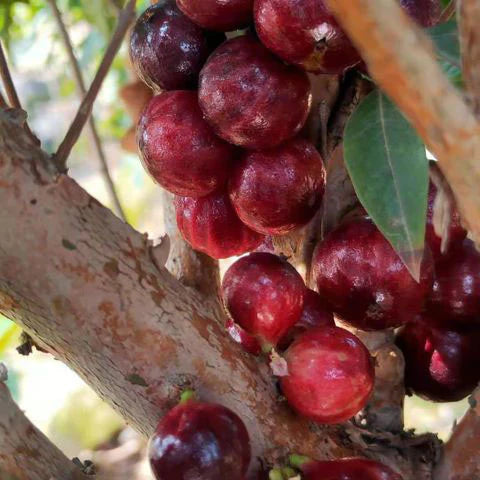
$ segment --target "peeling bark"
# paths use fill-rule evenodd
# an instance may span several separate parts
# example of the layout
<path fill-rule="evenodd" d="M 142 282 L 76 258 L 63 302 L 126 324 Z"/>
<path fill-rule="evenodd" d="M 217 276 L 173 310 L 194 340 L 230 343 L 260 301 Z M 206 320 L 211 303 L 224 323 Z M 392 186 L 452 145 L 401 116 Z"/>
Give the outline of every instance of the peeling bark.
<path fill-rule="evenodd" d="M 0 382 L 0 478 L 8 478 L 1 475 L 7 473 L 17 480 L 77 480 L 100 479 L 99 477 L 87 476 L 38 430 L 25 416 L 13 400 L 7 387 L 4 383 Z"/>

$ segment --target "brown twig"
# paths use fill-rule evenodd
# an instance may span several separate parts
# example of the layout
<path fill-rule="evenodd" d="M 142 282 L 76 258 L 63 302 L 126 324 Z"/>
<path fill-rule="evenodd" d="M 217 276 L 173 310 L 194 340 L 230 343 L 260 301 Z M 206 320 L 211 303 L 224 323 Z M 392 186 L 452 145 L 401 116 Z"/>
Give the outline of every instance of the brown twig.
<path fill-rule="evenodd" d="M 105 78 L 118 51 L 128 29 L 134 18 L 135 12 L 135 0 L 128 0 L 127 4 L 119 15 L 117 27 L 103 58 L 93 81 L 79 108 L 75 118 L 70 127 L 63 141 L 59 147 L 55 155 L 55 161 L 60 172 L 66 172 L 66 161 L 73 147 L 76 143 L 91 113 L 94 102 L 99 92 Z"/>
<path fill-rule="evenodd" d="M 119 216 L 126 221 L 125 215 L 113 182 L 110 174 L 108 165 L 104 150 L 98 133 L 93 115 L 90 115 L 88 122 L 91 140 L 93 147 L 96 151 L 101 167 L 101 173 L 113 204 Z M 48 0 L 50 4 L 56 20 L 57 24 L 59 30 L 72 67 L 77 87 L 83 98 L 87 92 L 82 73 L 77 59 L 75 55 L 69 34 L 63 21 L 61 13 L 56 3 L 56 0 Z"/>
<path fill-rule="evenodd" d="M 8 108 L 8 105 L 1 91 L 0 92 L 0 108 Z"/>
<path fill-rule="evenodd" d="M 10 105 L 13 108 L 21 109 L 22 107 L 11 76 L 7 61 L 1 41 L 0 42 L 0 73 Z"/>
<path fill-rule="evenodd" d="M 480 118 L 480 35 L 478 28 L 480 21 L 480 3 L 476 0 L 461 0 L 458 4 L 458 16 L 460 39 L 462 58 L 462 68 L 465 85 L 468 95 L 468 99 L 475 114 Z"/>
<path fill-rule="evenodd" d="M 438 20 L 438 23 L 442 23 L 446 22 L 452 18 L 455 13 L 456 9 L 456 0 L 451 0 L 449 4 L 442 11 Z"/>

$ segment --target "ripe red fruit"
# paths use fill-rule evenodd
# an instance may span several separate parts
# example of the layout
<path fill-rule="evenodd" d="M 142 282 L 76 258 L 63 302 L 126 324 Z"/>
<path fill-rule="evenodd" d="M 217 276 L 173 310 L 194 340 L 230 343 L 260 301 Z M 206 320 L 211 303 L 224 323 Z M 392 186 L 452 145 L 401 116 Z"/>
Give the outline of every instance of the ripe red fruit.
<path fill-rule="evenodd" d="M 226 323 L 226 329 L 232 339 L 242 347 L 244 351 L 253 355 L 258 356 L 262 353 L 262 348 L 260 344 L 256 338 L 248 333 L 231 319 L 232 318 L 227 318 Z"/>
<path fill-rule="evenodd" d="M 160 89 L 171 90 L 196 88 L 199 73 L 208 56 L 225 38 L 224 34 L 206 32 L 195 24 L 178 9 L 174 0 L 161 0 L 149 8 L 139 17 L 131 34 L 130 47 L 130 57 L 133 65 L 139 77 L 151 88 L 156 91 Z"/>
<path fill-rule="evenodd" d="M 250 35 L 235 38 L 224 43 L 211 55 L 200 74 L 199 99 L 200 105 L 208 122 L 212 125 L 218 135 L 231 143 L 252 149 L 261 149 L 273 147 L 294 136 L 303 126 L 307 118 L 311 103 L 311 92 L 309 79 L 301 70 L 285 65 L 274 57 L 261 43 Z"/>
<path fill-rule="evenodd" d="M 430 248 L 435 259 L 438 260 L 442 258 L 441 248 L 442 238 L 436 235 L 433 223 L 434 205 L 437 194 L 437 189 L 433 183 L 430 183 L 428 199 L 428 204 L 426 230 L 426 242 Z M 462 227 L 460 215 L 456 207 L 454 207 L 451 213 L 451 220 L 449 228 L 449 244 L 445 253 L 447 253 L 453 248 L 464 240 L 468 232 Z"/>
<path fill-rule="evenodd" d="M 257 338 L 263 348 L 267 350 L 274 346 L 299 319 L 302 312 L 306 287 L 301 276 L 287 261 L 275 255 L 268 253 L 255 252 L 238 260 L 225 273 L 222 284 L 223 296 L 226 307 L 233 320 L 247 332 Z"/>
<path fill-rule="evenodd" d="M 195 92 L 185 91 L 165 92 L 152 98 L 143 113 L 138 124 L 137 137 L 144 166 L 156 182 L 174 194 L 193 197 L 204 196 L 225 185 L 229 173 L 232 160 L 236 155 L 236 149 L 217 137 L 207 123 L 203 120 Z"/>
<path fill-rule="evenodd" d="M 331 461 L 310 461 L 300 466 L 304 480 L 402 480 L 402 477 L 384 464 L 371 460 L 360 458 L 348 458 L 344 459 Z"/>
<path fill-rule="evenodd" d="M 438 0 L 400 0 L 400 3 L 409 15 L 422 27 L 429 27 L 438 23 L 441 12 L 441 2 Z"/>
<path fill-rule="evenodd" d="M 251 456 L 250 443 L 248 433 L 242 421 L 235 413 L 223 406 L 192 401 L 188 401 L 175 407 L 162 419 L 150 441 L 149 448 L 149 454 L 150 464 L 157 480 L 179 480 L 196 479 L 223 480 L 227 478 L 233 480 L 244 480 L 249 464 Z"/>
<path fill-rule="evenodd" d="M 271 50 L 287 62 L 298 65 L 310 72 L 321 73 L 340 74 L 359 63 L 361 59 L 359 54 L 326 6 L 323 0 L 255 0 L 254 7 L 254 15 L 256 30 L 262 42 Z"/>
<path fill-rule="evenodd" d="M 212 30 L 225 31 L 230 31 L 246 27 L 252 19 L 253 0 L 177 0 L 178 7 L 194 22 L 204 28 Z"/>
<path fill-rule="evenodd" d="M 184 239 L 195 249 L 217 259 L 230 257 L 243 254 L 256 248 L 263 241 L 264 236 L 252 230 L 241 222 L 231 204 L 226 192 L 221 191 L 213 193 L 203 198 L 176 197 L 175 202 L 177 225 Z"/>
<path fill-rule="evenodd" d="M 305 293 L 303 310 L 299 320 L 286 334 L 279 343 L 279 348 L 285 351 L 292 342 L 306 331 L 316 327 L 321 327 L 326 326 L 331 327 L 335 326 L 333 314 L 329 305 L 327 305 L 323 298 L 314 291 L 308 288 Z"/>
<path fill-rule="evenodd" d="M 471 240 L 467 239 L 462 244 L 457 246 L 449 255 L 436 263 L 436 273 L 433 287 L 429 302 L 428 311 L 447 325 L 456 326 L 480 325 L 480 254 Z"/>
<path fill-rule="evenodd" d="M 358 218 L 343 223 L 326 237 L 316 248 L 312 264 L 312 274 L 320 295 L 332 305 L 334 312 L 351 325 L 366 330 L 377 330 L 399 326 L 406 323 L 422 310 L 425 301 L 433 283 L 433 262 L 428 248 L 422 263 L 420 284 L 414 280 L 401 260 L 388 242 L 369 218 Z"/>
<path fill-rule="evenodd" d="M 264 234 L 277 235 L 285 234 L 307 223 L 319 208 L 325 187 L 325 171 L 321 157 L 313 145 L 305 139 L 296 138 L 280 146 L 266 151 L 245 153 L 241 161 L 235 165 L 229 185 L 230 199 L 241 220 L 251 228 Z"/>
<path fill-rule="evenodd" d="M 414 393 L 428 400 L 439 402 L 448 402 L 460 400 L 470 394 L 480 380 L 480 371 L 478 367 L 480 360 L 480 330 L 462 332 L 452 329 L 436 328 L 428 317 L 407 325 L 401 329 L 397 336 L 397 344 L 404 354 L 406 364 L 405 375 L 405 386 Z"/>
<path fill-rule="evenodd" d="M 368 350 L 356 336 L 345 330 L 337 327 L 319 327 L 306 332 L 289 347 L 284 356 L 287 363 L 288 375 L 281 377 L 281 388 L 290 405 L 301 414 L 310 419 L 323 424 L 341 423 L 351 418 L 364 407 L 372 391 L 374 383 L 374 366 Z"/>

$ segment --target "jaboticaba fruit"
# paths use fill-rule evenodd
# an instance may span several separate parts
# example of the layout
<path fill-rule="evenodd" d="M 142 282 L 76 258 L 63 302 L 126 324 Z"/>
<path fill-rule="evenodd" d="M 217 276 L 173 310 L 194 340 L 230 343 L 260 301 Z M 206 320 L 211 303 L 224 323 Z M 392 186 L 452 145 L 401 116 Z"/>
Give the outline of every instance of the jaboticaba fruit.
<path fill-rule="evenodd" d="M 175 202 L 177 225 L 185 240 L 195 249 L 217 259 L 240 255 L 255 249 L 264 240 L 264 236 L 252 230 L 241 222 L 231 204 L 228 195 L 225 191 L 220 191 L 201 198 L 181 197 L 176 197 Z"/>
<path fill-rule="evenodd" d="M 294 67 L 285 65 L 252 36 L 246 35 L 225 42 L 211 55 L 200 74 L 199 95 L 200 105 L 207 121 L 211 124 L 218 135 L 231 143 L 250 149 L 262 149 L 274 147 L 293 137 L 303 126 L 309 113 L 311 102 L 311 89 L 309 80 L 305 72 Z"/>
<path fill-rule="evenodd" d="M 208 195 L 226 184 L 232 161 L 237 154 L 236 148 L 219 139 L 202 117 L 195 92 L 187 91 L 164 92 L 152 98 L 143 113 L 138 124 L 137 137 L 142 160 L 145 167 L 155 181 L 172 193 L 183 196 L 196 197 Z"/>
<path fill-rule="evenodd" d="M 139 77 L 150 87 L 157 92 L 161 89 L 168 90 L 189 89 L 197 87 L 199 73 L 209 54 L 226 38 L 223 34 L 204 31 L 181 12 L 176 5 L 175 0 L 160 0 L 145 11 L 138 19 L 132 32 L 130 44 L 130 54 L 131 60 Z"/>
<path fill-rule="evenodd" d="M 351 325 L 364 330 L 376 330 L 399 326 L 411 320 L 422 310 L 433 283 L 433 262 L 430 251 L 426 249 L 421 268 L 420 283 L 414 280 L 400 258 L 369 218 L 357 218 L 343 223 L 326 237 L 316 248 L 312 264 L 313 279 L 320 295 L 332 306 L 335 313 Z"/>
<path fill-rule="evenodd" d="M 241 220 L 251 228 L 264 234 L 277 235 L 285 234 L 307 223 L 319 208 L 325 188 L 325 171 L 321 157 L 313 145 L 306 140 L 297 137 L 276 148 L 257 152 L 246 152 L 235 166 L 229 184 L 230 198 Z"/>
<path fill-rule="evenodd" d="M 324 424 L 341 423 L 351 418 L 364 407 L 372 391 L 374 383 L 374 369 L 372 359 L 367 349 L 358 338 L 346 330 L 336 327 L 320 327 L 307 331 L 290 346 L 284 355 L 288 371 L 287 375 L 281 377 L 281 388 L 290 405 L 301 414 L 314 421 Z"/>

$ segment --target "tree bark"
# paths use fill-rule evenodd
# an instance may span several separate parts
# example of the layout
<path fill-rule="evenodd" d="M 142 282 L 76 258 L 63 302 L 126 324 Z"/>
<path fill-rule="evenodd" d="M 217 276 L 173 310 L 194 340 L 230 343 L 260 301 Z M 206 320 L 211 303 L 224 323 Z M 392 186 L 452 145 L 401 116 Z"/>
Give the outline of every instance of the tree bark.
<path fill-rule="evenodd" d="M 91 197 L 66 175 L 54 175 L 48 157 L 30 141 L 20 123 L 13 121 L 7 113 L 0 111 L 0 192 L 2 232 L 0 236 L 0 311 L 18 323 L 45 348 L 73 369 L 130 423 L 149 437 L 162 415 L 177 402 L 180 392 L 186 388 L 194 388 L 203 400 L 221 403 L 238 413 L 244 420 L 250 433 L 254 456 L 273 463 L 286 454 L 296 452 L 319 458 L 365 455 L 383 459 L 407 478 L 420 471 L 427 472 L 418 479 L 429 479 L 436 445 L 431 437 L 416 439 L 408 435 L 377 443 L 370 437 L 367 445 L 362 439 L 365 432 L 345 426 L 314 426 L 295 414 L 279 398 L 274 381 L 264 362 L 247 355 L 229 339 L 221 326 L 224 320 L 218 303 L 181 284 L 164 268 L 154 263 L 150 254 L 151 242 L 116 217 Z"/>
<path fill-rule="evenodd" d="M 13 476 L 17 480 L 85 480 L 99 478 L 86 475 L 38 430 L 25 416 L 14 402 L 6 385 L 0 381 L 0 479 L 3 472 Z"/>

